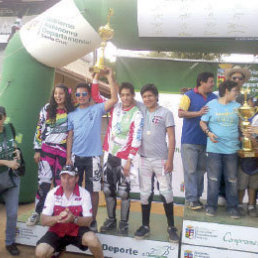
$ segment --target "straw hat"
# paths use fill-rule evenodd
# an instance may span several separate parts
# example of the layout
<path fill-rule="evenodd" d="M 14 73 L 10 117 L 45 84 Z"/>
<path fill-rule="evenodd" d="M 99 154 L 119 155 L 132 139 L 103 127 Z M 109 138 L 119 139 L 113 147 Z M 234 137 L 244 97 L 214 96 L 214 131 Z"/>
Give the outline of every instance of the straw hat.
<path fill-rule="evenodd" d="M 250 71 L 246 68 L 243 68 L 239 66 L 235 66 L 233 67 L 225 70 L 225 77 L 226 79 L 230 79 L 231 75 L 234 73 L 241 73 L 244 77 L 244 82 L 246 82 L 250 79 L 251 75 Z"/>

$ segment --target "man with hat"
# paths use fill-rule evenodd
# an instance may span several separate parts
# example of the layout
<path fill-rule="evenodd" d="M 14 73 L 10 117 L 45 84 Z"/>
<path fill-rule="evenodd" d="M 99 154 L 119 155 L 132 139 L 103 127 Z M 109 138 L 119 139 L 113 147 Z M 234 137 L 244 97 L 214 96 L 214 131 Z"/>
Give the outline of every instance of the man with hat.
<path fill-rule="evenodd" d="M 35 254 L 36 256 L 41 258 L 45 257 L 49 257 L 55 253 L 59 253 L 65 250 L 65 246 L 72 244 L 84 251 L 89 248 L 95 258 L 104 258 L 103 254 L 101 244 L 94 232 L 90 231 L 89 227 L 92 220 L 92 207 L 90 193 L 85 189 L 77 185 L 79 179 L 78 172 L 72 167 L 74 166 L 66 165 L 60 173 L 61 185 L 54 188 L 47 195 L 41 217 L 41 224 L 44 226 L 49 226 L 49 230 L 47 232 L 37 243 Z"/>
<path fill-rule="evenodd" d="M 226 80 L 230 80 L 234 81 L 239 84 L 238 85 L 240 89 L 240 91 L 242 87 L 244 83 L 245 83 L 250 79 L 251 75 L 250 71 L 248 69 L 244 68 L 241 67 L 237 65 L 232 68 L 228 69 L 226 69 L 224 74 Z M 240 94 L 236 100 L 238 103 L 243 104 L 244 100 L 244 96 Z"/>
<path fill-rule="evenodd" d="M 257 174 L 253 175 L 248 175 L 248 173 L 244 173 L 244 172 L 241 166 L 239 166 L 238 177 L 238 189 L 239 205 L 239 209 L 242 215 L 244 215 L 245 211 L 243 205 L 243 200 L 246 188 L 248 192 L 248 209 L 247 211 L 250 216 L 256 216 L 255 202 L 256 192 L 257 179 L 258 175 Z M 247 68 L 243 68 L 237 65 L 229 69 L 225 69 L 225 78 L 237 82 L 239 87 L 241 89 L 244 83 L 248 82 L 251 76 L 250 72 Z M 244 99 L 244 95 L 240 94 L 236 100 L 238 102 L 243 105 Z M 242 160 L 241 159 L 240 163 L 246 163 L 246 161 Z M 223 192 L 223 184 L 221 187 L 221 192 Z"/>

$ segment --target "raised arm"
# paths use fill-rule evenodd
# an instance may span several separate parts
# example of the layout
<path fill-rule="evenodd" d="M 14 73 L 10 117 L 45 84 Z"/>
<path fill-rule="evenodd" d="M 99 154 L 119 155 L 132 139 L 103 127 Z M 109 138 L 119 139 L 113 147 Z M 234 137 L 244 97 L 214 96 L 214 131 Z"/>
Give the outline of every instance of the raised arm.
<path fill-rule="evenodd" d="M 98 82 L 99 78 L 99 74 L 97 72 L 93 77 L 93 79 L 91 87 L 91 96 L 94 102 L 97 103 L 102 103 L 106 101 L 106 99 L 101 96 L 99 90 L 99 86 Z"/>

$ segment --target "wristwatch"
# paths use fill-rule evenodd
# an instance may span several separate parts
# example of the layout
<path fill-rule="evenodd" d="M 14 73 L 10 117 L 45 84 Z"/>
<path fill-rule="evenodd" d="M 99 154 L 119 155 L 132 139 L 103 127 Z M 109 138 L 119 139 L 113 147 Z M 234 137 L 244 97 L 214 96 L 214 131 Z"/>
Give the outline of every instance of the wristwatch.
<path fill-rule="evenodd" d="M 73 223 L 76 224 L 78 224 L 78 220 L 79 218 L 80 217 L 76 216 L 75 215 Z"/>

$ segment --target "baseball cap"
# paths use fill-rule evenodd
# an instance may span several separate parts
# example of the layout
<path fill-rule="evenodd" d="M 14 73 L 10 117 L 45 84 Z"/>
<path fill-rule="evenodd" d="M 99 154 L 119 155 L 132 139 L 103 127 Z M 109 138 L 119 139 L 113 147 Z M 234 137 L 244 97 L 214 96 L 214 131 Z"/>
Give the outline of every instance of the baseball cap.
<path fill-rule="evenodd" d="M 62 169 L 61 173 L 60 171 L 60 176 L 63 174 L 69 174 L 70 176 L 74 176 L 78 175 L 78 171 L 77 168 L 71 165 L 65 165 Z"/>

